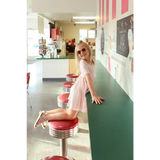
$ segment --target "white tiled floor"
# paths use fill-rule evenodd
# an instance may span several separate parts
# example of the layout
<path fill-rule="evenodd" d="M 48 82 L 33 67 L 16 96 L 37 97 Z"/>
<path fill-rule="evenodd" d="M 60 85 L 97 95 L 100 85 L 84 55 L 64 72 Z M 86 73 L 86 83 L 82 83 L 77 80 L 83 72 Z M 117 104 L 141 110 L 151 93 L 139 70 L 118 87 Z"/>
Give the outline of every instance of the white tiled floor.
<path fill-rule="evenodd" d="M 65 92 L 62 90 L 62 86 L 63 82 L 47 81 L 42 81 L 41 74 L 41 65 L 40 61 L 38 61 L 34 63 L 28 63 L 27 67 L 27 71 L 31 73 L 30 84 L 28 89 L 31 96 L 32 104 L 32 106 L 34 107 L 30 108 L 29 99 L 27 96 L 27 160 L 38 160 L 40 159 L 48 156 L 59 155 L 59 139 L 54 138 L 49 135 L 48 131 L 48 127 L 44 130 L 41 126 L 35 130 L 33 126 L 36 119 L 40 110 L 49 110 L 53 109 L 58 108 L 57 103 L 57 96 Z M 72 157 L 76 160 L 91 160 L 90 141 L 89 136 L 88 121 L 87 112 L 85 113 L 79 112 L 78 115 L 80 121 L 79 126 L 79 132 L 74 136 L 68 139 L 68 155 Z"/>

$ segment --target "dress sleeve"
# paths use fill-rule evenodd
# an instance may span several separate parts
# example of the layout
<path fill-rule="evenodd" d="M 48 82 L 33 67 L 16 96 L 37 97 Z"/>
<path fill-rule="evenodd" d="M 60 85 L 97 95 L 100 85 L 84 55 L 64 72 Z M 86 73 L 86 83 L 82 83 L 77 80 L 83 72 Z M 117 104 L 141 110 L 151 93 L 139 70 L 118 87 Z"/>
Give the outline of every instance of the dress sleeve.
<path fill-rule="evenodd" d="M 86 62 L 83 60 L 81 60 L 80 63 L 80 70 L 82 75 L 85 75 L 89 73 L 88 65 L 87 62 Z"/>

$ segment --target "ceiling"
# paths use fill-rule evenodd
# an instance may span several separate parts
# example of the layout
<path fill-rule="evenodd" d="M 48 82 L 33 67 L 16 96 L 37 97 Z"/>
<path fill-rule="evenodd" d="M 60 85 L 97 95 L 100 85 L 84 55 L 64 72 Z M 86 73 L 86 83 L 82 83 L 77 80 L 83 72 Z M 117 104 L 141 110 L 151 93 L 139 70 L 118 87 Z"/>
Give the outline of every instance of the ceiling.
<path fill-rule="evenodd" d="M 74 22 L 72 22 L 71 21 L 72 18 L 74 16 L 86 16 L 86 14 L 84 13 L 77 13 L 79 14 L 75 13 L 53 13 L 55 14 L 49 13 L 41 13 L 41 15 L 43 15 L 48 18 L 52 20 L 57 21 L 60 25 L 61 23 L 66 24 L 73 24 L 75 22 L 76 21 L 77 22 L 88 21 L 88 20 L 80 20 L 82 19 L 78 20 L 75 20 L 76 19 L 72 20 L 73 21 L 74 21 Z M 87 12 L 87 16 L 95 16 L 95 14 L 90 14 L 92 13 L 88 14 Z M 93 21 L 94 20 L 90 20 L 89 21 Z"/>
<path fill-rule="evenodd" d="M 75 16 L 96 16 L 96 11 L 95 13 L 91 12 L 87 13 L 81 12 L 77 13 L 32 13 L 32 0 L 27 0 L 27 18 L 37 18 L 38 16 L 38 14 L 39 14 L 48 19 L 52 21 L 55 21 L 59 23 L 60 24 L 72 24 L 76 21 L 76 22 L 83 21 L 93 21 L 95 20 L 73 20 L 73 22 L 71 22 L 72 17 Z"/>

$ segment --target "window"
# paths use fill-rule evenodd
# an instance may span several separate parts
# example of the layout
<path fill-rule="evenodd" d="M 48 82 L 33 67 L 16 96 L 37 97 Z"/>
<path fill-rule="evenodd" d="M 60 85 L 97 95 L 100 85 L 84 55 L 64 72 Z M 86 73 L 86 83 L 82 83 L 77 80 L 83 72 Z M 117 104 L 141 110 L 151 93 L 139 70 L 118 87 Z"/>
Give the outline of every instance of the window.
<path fill-rule="evenodd" d="M 81 29 L 79 31 L 79 40 L 81 40 L 85 42 L 86 42 L 86 38 L 95 38 L 95 30 Z"/>
<path fill-rule="evenodd" d="M 27 39 L 28 48 L 27 46 L 28 52 L 28 56 L 39 56 L 39 45 L 38 41 L 42 36 L 44 40 L 45 38 L 46 40 L 46 45 L 50 43 L 51 39 L 49 37 L 51 36 L 49 35 L 50 33 L 49 29 L 44 29 L 44 34 L 40 34 L 39 35 L 38 30 L 36 30 L 28 29 L 28 41 Z"/>
<path fill-rule="evenodd" d="M 87 30 L 79 30 L 79 40 L 81 40 L 85 42 L 87 37 Z"/>
<path fill-rule="evenodd" d="M 28 30 L 28 56 L 38 56 L 39 54 L 39 46 L 38 41 L 39 37 L 38 30 Z"/>
<path fill-rule="evenodd" d="M 88 30 L 88 38 L 95 38 L 95 30 Z"/>

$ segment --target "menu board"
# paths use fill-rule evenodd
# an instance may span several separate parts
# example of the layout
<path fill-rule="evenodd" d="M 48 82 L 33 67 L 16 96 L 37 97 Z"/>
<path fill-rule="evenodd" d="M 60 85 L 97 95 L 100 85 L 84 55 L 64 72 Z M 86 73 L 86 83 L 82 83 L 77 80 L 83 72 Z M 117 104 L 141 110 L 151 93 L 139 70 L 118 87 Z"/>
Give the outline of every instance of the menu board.
<path fill-rule="evenodd" d="M 123 55 L 121 56 L 127 57 L 129 53 L 128 38 L 128 31 L 129 29 L 132 30 L 132 36 L 133 34 L 133 15 L 131 15 L 129 16 L 117 21 L 117 44 L 116 51 L 117 53 Z"/>

